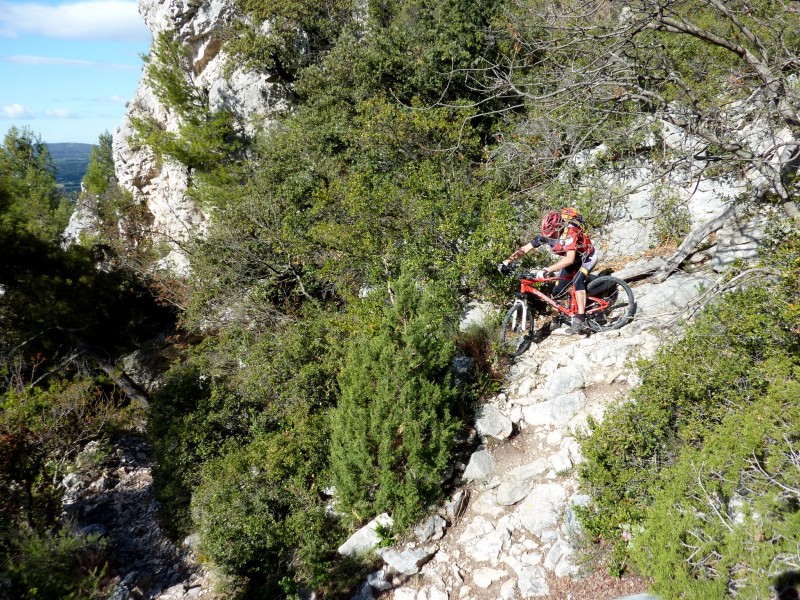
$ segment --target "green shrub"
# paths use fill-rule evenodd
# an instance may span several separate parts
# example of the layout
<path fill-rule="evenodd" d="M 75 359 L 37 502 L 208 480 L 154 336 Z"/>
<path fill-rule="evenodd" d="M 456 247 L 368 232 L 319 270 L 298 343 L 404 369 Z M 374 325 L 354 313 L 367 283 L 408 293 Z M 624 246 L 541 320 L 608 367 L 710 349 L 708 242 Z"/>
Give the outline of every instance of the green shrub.
<path fill-rule="evenodd" d="M 48 387 L 30 387 L 19 392 L 12 390 L 0 395 L 0 493 L 4 499 L 0 519 L 25 523 L 27 527 L 39 532 L 49 531 L 60 523 L 62 489 L 58 484 L 86 442 L 103 438 L 125 422 L 125 412 L 121 410 L 119 396 L 107 393 L 100 384 L 88 378 L 75 380 L 53 380 Z M 0 537 L 4 534 L 0 526 Z"/>
<path fill-rule="evenodd" d="M 450 367 L 454 350 L 443 316 L 441 300 L 432 286 L 420 291 L 409 278 L 403 278 L 395 286 L 393 303 L 385 308 L 373 332 L 359 334 L 351 343 L 339 379 L 341 397 L 333 418 L 331 449 L 331 467 L 338 503 L 337 508 L 351 522 L 360 523 L 383 511 L 390 511 L 399 529 L 409 525 L 420 513 L 423 506 L 437 497 L 459 424 L 452 415 L 457 395 L 451 380 Z"/>
<path fill-rule="evenodd" d="M 659 188 L 654 195 L 653 200 L 654 210 L 656 214 L 653 232 L 654 240 L 656 244 L 672 243 L 679 244 L 691 229 L 691 217 L 685 201 L 675 194 Z"/>
<path fill-rule="evenodd" d="M 229 574 L 246 577 L 248 589 L 259 589 L 263 596 L 276 596 L 282 579 L 288 576 L 315 587 L 325 582 L 328 571 L 332 570 L 339 529 L 324 508 L 318 479 L 325 470 L 327 457 L 327 417 L 307 418 L 297 429 L 287 427 L 279 433 L 257 435 L 250 443 L 232 449 L 203 465 L 200 483 L 192 497 L 192 516 L 201 540 L 201 550 L 213 563 Z"/>
<path fill-rule="evenodd" d="M 3 562 L 0 566 L 0 595 L 9 600 L 98 600 L 108 596 L 106 575 L 108 547 L 105 541 L 97 536 L 85 536 L 65 531 L 55 534 L 42 534 L 20 530 L 13 539 L 10 547 L 3 552 Z"/>
<path fill-rule="evenodd" d="M 633 556 L 642 573 L 653 578 L 655 592 L 665 600 L 690 597 L 697 600 L 731 597 L 754 600 L 771 597 L 771 587 L 779 588 L 779 576 L 795 570 L 799 556 L 797 541 L 800 537 L 800 457 L 797 452 L 800 439 L 800 386 L 796 365 L 793 379 L 787 380 L 781 373 L 792 373 L 792 364 L 772 365 L 773 378 L 766 393 L 741 412 L 731 414 L 708 439 L 703 448 L 683 453 L 676 465 L 662 475 L 666 485 L 654 493 L 654 504 L 644 523 L 644 533 L 635 539 Z"/>
<path fill-rule="evenodd" d="M 623 532 L 641 524 L 647 515 L 655 492 L 670 481 L 663 469 L 677 463 L 683 454 L 701 449 L 727 419 L 745 410 L 769 391 L 770 382 L 785 377 L 798 362 L 798 341 L 784 321 L 786 302 L 775 302 L 775 291 L 765 285 L 751 287 L 725 296 L 696 320 L 681 340 L 662 349 L 653 362 L 640 364 L 644 382 L 633 391 L 633 401 L 609 410 L 602 424 L 594 424 L 582 443 L 586 460 L 579 472 L 584 486 L 594 499 L 582 516 L 588 532 L 621 547 L 627 546 Z"/>
<path fill-rule="evenodd" d="M 340 330 L 344 325 L 335 313 L 315 313 L 305 319 L 286 323 L 280 328 L 262 332 L 245 331 L 230 327 L 209 338 L 187 353 L 184 362 L 173 366 L 151 404 L 149 431 L 155 447 L 154 484 L 165 515 L 164 524 L 175 537 L 185 536 L 190 529 L 188 508 L 192 490 L 198 485 L 203 464 L 226 453 L 228 445 L 238 446 L 249 443 L 255 435 L 280 430 L 289 422 L 296 425 L 331 406 L 337 394 L 336 381 L 337 357 L 341 351 Z"/>

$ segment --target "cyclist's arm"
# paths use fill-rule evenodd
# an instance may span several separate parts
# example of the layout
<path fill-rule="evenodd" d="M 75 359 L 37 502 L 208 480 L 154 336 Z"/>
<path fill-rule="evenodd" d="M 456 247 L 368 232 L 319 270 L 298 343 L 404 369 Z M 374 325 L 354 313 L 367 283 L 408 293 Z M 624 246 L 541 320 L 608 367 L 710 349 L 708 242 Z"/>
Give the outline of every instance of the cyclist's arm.
<path fill-rule="evenodd" d="M 577 250 L 568 250 L 565 255 L 561 259 L 551 266 L 545 269 L 550 273 L 555 273 L 559 271 L 564 268 L 571 266 L 576 261 Z"/>
<path fill-rule="evenodd" d="M 525 244 L 527 245 L 522 246 L 515 251 L 510 257 L 503 261 L 502 260 L 503 264 L 508 265 L 517 260 L 531 251 L 534 247 L 532 243 Z"/>

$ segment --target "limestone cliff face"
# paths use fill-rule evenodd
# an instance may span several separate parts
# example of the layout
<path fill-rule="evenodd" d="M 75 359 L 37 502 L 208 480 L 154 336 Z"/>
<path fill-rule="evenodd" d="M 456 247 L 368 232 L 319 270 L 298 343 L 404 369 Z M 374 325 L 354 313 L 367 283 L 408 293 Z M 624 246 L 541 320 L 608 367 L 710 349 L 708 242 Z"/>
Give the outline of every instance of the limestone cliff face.
<path fill-rule="evenodd" d="M 139 10 L 154 36 L 164 31 L 173 31 L 180 42 L 190 49 L 191 70 L 188 74 L 192 83 L 207 95 L 211 110 L 227 109 L 232 112 L 247 133 L 253 133 L 253 123 L 268 121 L 274 113 L 287 107 L 287 93 L 280 83 L 270 82 L 269 74 L 251 72 L 238 67 L 225 77 L 224 66 L 228 58 L 222 48 L 220 32 L 238 17 L 231 0 L 139 0 Z M 132 193 L 135 199 L 145 204 L 152 215 L 152 234 L 156 240 L 166 242 L 174 249 L 162 262 L 161 266 L 180 272 L 187 270 L 187 261 L 178 248 L 181 242 L 202 232 L 208 217 L 186 192 L 191 174 L 185 166 L 167 158 L 159 159 L 148 147 L 139 147 L 131 143 L 132 130 L 131 117 L 152 117 L 167 131 L 176 132 L 180 125 L 180 117 L 159 102 L 144 77 L 130 103 L 124 121 L 113 134 L 113 147 L 116 175 L 121 185 Z"/>

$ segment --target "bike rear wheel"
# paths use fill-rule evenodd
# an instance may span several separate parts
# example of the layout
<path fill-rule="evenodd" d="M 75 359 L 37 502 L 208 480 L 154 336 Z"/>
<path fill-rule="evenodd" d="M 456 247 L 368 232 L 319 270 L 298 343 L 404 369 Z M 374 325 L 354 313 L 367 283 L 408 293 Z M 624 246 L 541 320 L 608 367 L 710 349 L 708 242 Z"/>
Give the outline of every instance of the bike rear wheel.
<path fill-rule="evenodd" d="M 525 314 L 525 308 L 521 302 L 516 302 L 506 314 L 502 324 L 500 339 L 500 343 L 501 349 L 512 357 L 518 356 L 525 352 L 530 346 L 532 341 L 533 315 L 528 311 L 527 318 L 527 322 L 523 324 L 523 318 Z"/>
<path fill-rule="evenodd" d="M 636 307 L 633 292 L 629 285 L 622 280 L 611 276 L 600 276 L 590 282 L 587 288 L 587 296 L 586 315 L 591 328 L 598 330 L 611 330 L 620 328 L 630 322 L 636 312 Z M 604 308 L 601 306 L 607 302 L 608 306 Z"/>

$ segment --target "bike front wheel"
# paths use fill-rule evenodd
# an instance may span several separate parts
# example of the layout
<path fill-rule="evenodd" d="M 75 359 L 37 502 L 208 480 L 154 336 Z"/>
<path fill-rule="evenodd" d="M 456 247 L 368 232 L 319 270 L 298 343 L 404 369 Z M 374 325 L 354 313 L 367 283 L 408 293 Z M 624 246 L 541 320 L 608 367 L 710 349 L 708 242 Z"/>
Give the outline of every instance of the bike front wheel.
<path fill-rule="evenodd" d="M 591 281 L 587 287 L 587 294 L 586 315 L 591 327 L 598 330 L 611 330 L 620 328 L 632 320 L 636 310 L 636 306 L 632 289 L 625 281 L 611 276 L 602 276 Z"/>
<path fill-rule="evenodd" d="M 506 314 L 502 324 L 500 339 L 500 343 L 501 349 L 512 357 L 516 357 L 522 354 L 530 347 L 532 340 L 531 332 L 532 334 L 533 316 L 519 300 L 509 310 Z"/>

